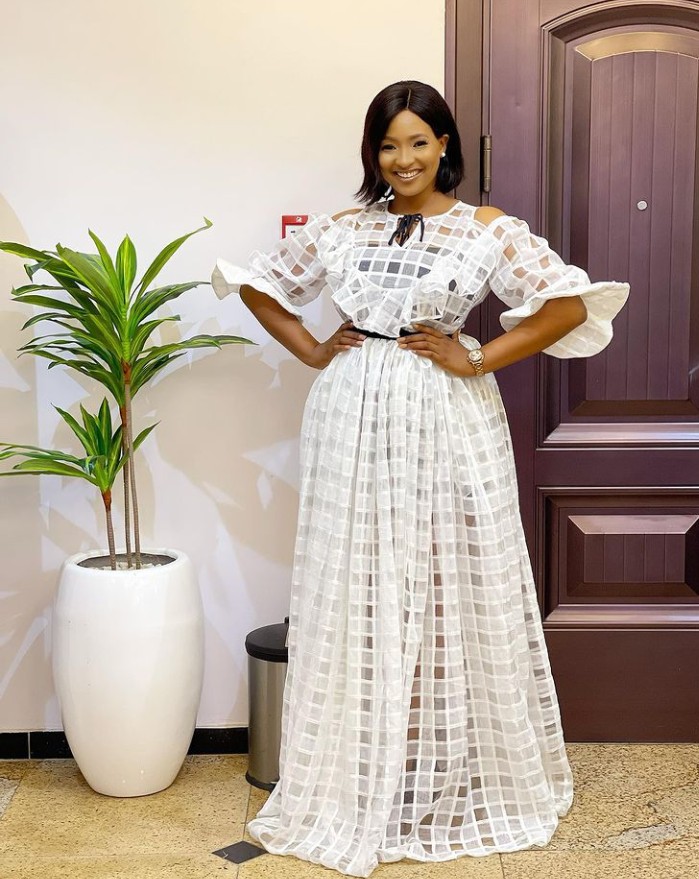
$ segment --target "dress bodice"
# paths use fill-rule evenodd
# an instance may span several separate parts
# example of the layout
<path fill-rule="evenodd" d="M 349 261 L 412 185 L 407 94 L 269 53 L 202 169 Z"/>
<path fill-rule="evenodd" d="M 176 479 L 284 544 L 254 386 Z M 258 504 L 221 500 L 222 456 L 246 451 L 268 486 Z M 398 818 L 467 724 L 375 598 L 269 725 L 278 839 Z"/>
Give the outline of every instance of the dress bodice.
<path fill-rule="evenodd" d="M 450 335 L 462 326 L 471 310 L 492 290 L 508 307 L 499 318 L 506 331 L 540 309 L 546 300 L 566 296 L 581 296 L 588 310 L 587 320 L 544 351 L 558 357 L 587 356 L 603 349 L 612 338 L 611 322 L 625 302 L 629 292 L 628 282 L 593 281 L 581 267 L 566 264 L 542 236 L 535 235 L 524 220 L 505 213 L 486 225 L 475 218 L 477 207 L 458 200 L 448 211 L 424 219 L 401 246 L 394 235 L 401 216 L 388 211 L 389 202 L 380 202 L 335 219 L 326 213 L 314 214 L 298 233 L 279 242 L 271 252 L 253 252 L 247 270 L 219 259 L 211 279 L 218 296 L 237 291 L 245 283 L 269 295 L 303 321 L 299 307 L 328 290 L 340 318 L 363 329 L 395 337 L 418 321 Z"/>
<path fill-rule="evenodd" d="M 463 324 L 469 312 L 488 292 L 488 278 L 496 261 L 496 251 L 486 226 L 474 219 L 475 207 L 458 201 L 449 211 L 422 219 L 424 227 L 417 223 L 405 244 L 390 243 L 401 216 L 389 212 L 385 202 L 339 219 L 335 234 L 329 237 L 325 249 L 321 243 L 319 253 L 328 268 L 327 281 L 334 302 L 342 319 L 353 319 L 356 326 L 376 332 L 394 335 L 418 321 L 450 334 Z"/>

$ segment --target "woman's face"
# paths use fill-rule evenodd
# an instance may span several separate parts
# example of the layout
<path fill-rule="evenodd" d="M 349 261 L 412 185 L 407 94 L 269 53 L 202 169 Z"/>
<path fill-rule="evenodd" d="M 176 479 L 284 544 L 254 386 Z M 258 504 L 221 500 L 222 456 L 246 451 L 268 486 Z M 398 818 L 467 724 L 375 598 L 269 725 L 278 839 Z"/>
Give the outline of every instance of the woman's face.
<path fill-rule="evenodd" d="M 441 155 L 445 151 L 448 138 L 448 134 L 437 138 L 431 127 L 418 116 L 409 110 L 403 110 L 393 118 L 379 146 L 379 165 L 384 180 L 391 185 L 396 194 L 412 198 L 421 194 L 434 191 Z"/>

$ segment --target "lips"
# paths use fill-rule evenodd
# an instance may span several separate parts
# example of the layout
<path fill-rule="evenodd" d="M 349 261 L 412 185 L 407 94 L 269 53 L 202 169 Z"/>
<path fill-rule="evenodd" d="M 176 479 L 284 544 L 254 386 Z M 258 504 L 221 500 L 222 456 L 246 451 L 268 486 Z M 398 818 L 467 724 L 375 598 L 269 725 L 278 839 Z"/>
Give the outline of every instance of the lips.
<path fill-rule="evenodd" d="M 398 172 L 394 172 L 399 179 L 403 181 L 409 181 L 419 176 L 422 172 L 420 169 L 415 171 L 407 172 L 408 173 Z"/>

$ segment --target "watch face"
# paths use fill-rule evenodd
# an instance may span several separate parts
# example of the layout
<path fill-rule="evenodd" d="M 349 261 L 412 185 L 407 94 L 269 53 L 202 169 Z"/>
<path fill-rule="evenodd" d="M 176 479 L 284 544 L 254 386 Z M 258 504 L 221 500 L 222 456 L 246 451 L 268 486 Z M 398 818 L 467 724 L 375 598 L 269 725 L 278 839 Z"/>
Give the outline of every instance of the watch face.
<path fill-rule="evenodd" d="M 481 362 L 484 358 L 483 353 L 479 350 L 471 350 L 468 355 L 470 361 L 476 363 Z"/>

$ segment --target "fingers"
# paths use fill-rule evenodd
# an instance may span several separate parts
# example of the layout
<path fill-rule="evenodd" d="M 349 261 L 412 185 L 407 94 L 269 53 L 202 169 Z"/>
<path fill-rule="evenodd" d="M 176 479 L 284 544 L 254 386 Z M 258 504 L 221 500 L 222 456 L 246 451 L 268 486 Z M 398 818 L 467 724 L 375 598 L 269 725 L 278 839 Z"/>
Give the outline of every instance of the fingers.
<path fill-rule="evenodd" d="M 348 331 L 345 327 L 352 326 L 352 322 L 350 321 L 342 325 L 335 334 L 336 338 L 335 343 L 336 350 L 346 350 L 355 347 L 361 347 L 365 337 L 359 331 Z"/>
<path fill-rule="evenodd" d="M 353 343 L 357 344 L 361 344 L 364 340 L 365 336 L 357 332 L 343 332 L 343 340 L 349 340 Z"/>
<path fill-rule="evenodd" d="M 419 323 L 416 323 L 412 325 L 422 334 L 426 334 L 435 337 L 443 337 L 445 334 L 438 330 L 430 326 Z"/>
<path fill-rule="evenodd" d="M 399 347 L 409 348 L 411 350 L 428 348 L 435 351 L 441 344 L 445 337 L 441 333 L 438 335 L 432 335 L 425 333 L 417 333 L 406 336 L 399 337 L 397 340 Z"/>
<path fill-rule="evenodd" d="M 425 325 L 418 323 L 412 324 L 417 331 L 418 332 L 399 337 L 399 341 L 404 340 L 423 340 L 426 338 L 430 338 L 436 340 L 450 339 L 455 337 L 450 334 L 445 333 L 430 326 Z"/>
<path fill-rule="evenodd" d="M 441 347 L 445 340 L 457 341 L 458 335 L 458 330 L 453 334 L 448 334 L 429 326 L 418 323 L 413 323 L 415 332 L 405 336 L 399 336 L 396 341 L 400 347 L 414 352 L 432 356 L 440 353 Z M 335 351 L 346 350 L 356 347 L 361 347 L 366 337 L 362 332 L 355 329 L 349 329 L 353 324 L 352 320 L 342 323 L 334 335 L 333 347 Z"/>
<path fill-rule="evenodd" d="M 399 337 L 397 341 L 399 347 L 412 353 L 432 360 L 441 359 L 442 347 L 444 340 L 451 338 L 437 329 L 417 323 L 413 325 L 418 332 L 405 336 Z"/>
<path fill-rule="evenodd" d="M 355 329 L 349 331 L 349 327 L 353 327 L 353 322 L 350 320 L 340 325 L 335 334 L 345 339 L 359 339 L 363 340 L 365 337 L 361 332 Z"/>

